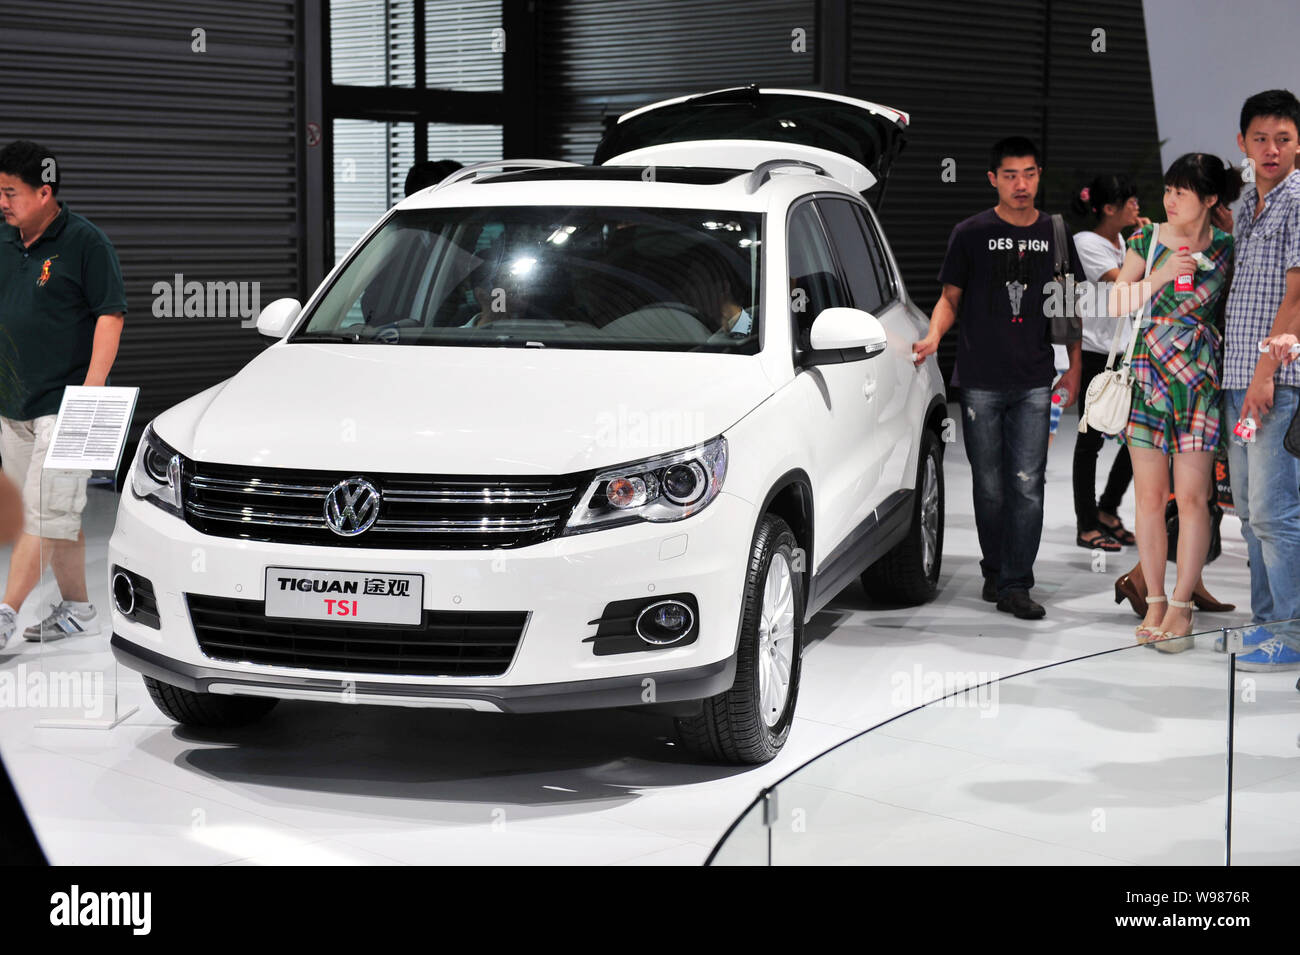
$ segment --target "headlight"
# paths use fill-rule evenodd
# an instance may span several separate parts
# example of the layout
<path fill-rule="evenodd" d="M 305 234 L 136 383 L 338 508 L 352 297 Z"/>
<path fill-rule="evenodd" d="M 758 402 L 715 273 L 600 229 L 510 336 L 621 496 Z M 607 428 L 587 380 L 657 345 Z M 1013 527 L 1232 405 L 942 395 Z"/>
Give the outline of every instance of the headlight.
<path fill-rule="evenodd" d="M 626 465 L 596 475 L 568 521 L 565 533 L 575 533 L 641 521 L 670 522 L 691 516 L 706 507 L 720 492 L 727 470 L 727 441 L 720 436 L 700 446 Z"/>
<path fill-rule="evenodd" d="M 158 438 L 149 424 L 141 437 L 131 471 L 131 488 L 136 497 L 154 504 L 178 517 L 182 517 L 181 471 L 182 457 Z"/>

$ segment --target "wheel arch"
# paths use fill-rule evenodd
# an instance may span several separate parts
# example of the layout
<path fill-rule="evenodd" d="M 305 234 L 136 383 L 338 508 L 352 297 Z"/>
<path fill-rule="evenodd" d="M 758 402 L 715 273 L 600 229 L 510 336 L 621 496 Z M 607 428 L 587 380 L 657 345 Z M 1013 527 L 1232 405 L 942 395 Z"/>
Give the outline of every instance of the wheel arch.
<path fill-rule="evenodd" d="M 815 522 L 813 502 L 812 480 L 803 468 L 794 468 L 784 473 L 773 482 L 756 514 L 753 535 L 757 535 L 759 524 L 765 515 L 770 514 L 781 517 L 791 529 L 803 554 L 801 575 L 805 602 L 809 597 L 813 571 L 813 561 L 815 537 Z M 737 636 L 737 647 L 740 634 L 738 621 Z"/>
<path fill-rule="evenodd" d="M 940 440 L 942 446 L 944 439 L 944 426 L 949 417 L 946 395 L 935 395 L 931 399 L 926 411 L 923 426 L 926 430 L 933 431 Z"/>

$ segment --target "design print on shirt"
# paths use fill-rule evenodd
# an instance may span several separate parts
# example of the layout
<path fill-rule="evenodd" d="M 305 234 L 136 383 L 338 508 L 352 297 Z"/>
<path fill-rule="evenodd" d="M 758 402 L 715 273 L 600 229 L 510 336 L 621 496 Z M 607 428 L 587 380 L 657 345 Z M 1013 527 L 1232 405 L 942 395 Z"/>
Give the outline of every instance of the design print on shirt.
<path fill-rule="evenodd" d="M 44 287 L 51 276 L 51 265 L 54 259 L 56 259 L 60 256 L 56 255 L 45 259 L 42 265 L 41 271 L 37 283 L 38 287 Z"/>
<path fill-rule="evenodd" d="M 1002 238 L 990 240 L 990 247 L 1003 252 L 1003 256 L 993 256 L 998 269 L 997 278 L 1003 282 L 1008 294 L 1012 324 L 1023 324 L 1024 319 L 1021 310 L 1031 271 L 1031 253 L 1044 253 L 1048 251 L 1047 240 Z"/>
<path fill-rule="evenodd" d="M 1022 300 L 1024 291 L 1027 286 L 1017 280 L 1006 283 L 1012 315 L 1011 319 L 1012 323 L 1023 323 L 1023 318 L 1020 314 L 1020 307 Z"/>

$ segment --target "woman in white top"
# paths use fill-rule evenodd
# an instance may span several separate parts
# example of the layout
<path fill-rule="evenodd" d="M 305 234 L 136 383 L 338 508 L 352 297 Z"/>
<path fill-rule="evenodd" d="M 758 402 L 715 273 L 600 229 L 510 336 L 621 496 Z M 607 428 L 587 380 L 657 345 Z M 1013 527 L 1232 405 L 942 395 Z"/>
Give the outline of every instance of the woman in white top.
<path fill-rule="evenodd" d="M 1074 242 L 1088 283 L 1113 282 L 1125 260 L 1126 249 L 1122 230 L 1147 222 L 1140 217 L 1135 184 L 1125 176 L 1101 175 L 1076 193 L 1071 202 L 1076 215 L 1092 215 L 1093 228 L 1075 233 Z M 1095 493 L 1097 459 L 1104 442 L 1105 434 L 1090 427 L 1077 438 L 1073 460 L 1073 478 L 1078 546 L 1112 552 L 1135 543 L 1134 535 L 1124 527 L 1117 511 L 1132 480 L 1132 470 L 1127 447 L 1121 443 L 1099 503 Z M 1125 323 L 1112 316 L 1091 314 L 1095 309 L 1087 309 L 1083 321 L 1081 394 L 1085 394 L 1091 380 L 1103 370 L 1118 327 L 1124 326 L 1116 352 L 1123 355 L 1129 332 Z M 1093 294 L 1088 301 L 1105 303 L 1107 297 Z"/>

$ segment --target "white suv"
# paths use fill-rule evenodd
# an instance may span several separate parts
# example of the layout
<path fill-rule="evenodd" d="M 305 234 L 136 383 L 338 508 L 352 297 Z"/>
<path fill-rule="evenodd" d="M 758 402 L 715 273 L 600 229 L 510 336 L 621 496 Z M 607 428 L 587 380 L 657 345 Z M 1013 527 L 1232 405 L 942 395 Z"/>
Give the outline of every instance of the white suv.
<path fill-rule="evenodd" d="M 901 145 L 906 114 L 843 96 L 747 87 L 669 101 L 626 114 L 608 131 L 592 166 L 529 160 L 468 168 L 391 209 L 330 274 L 305 307 L 282 299 L 264 309 L 258 330 L 278 340 L 236 375 L 157 416 L 142 438 L 110 543 L 114 654 L 141 674 L 160 710 L 181 723 L 218 727 L 248 723 L 285 698 L 516 712 L 653 705 L 676 716 L 682 739 L 704 759 L 761 763 L 780 751 L 794 716 L 805 622 L 854 578 L 890 601 L 925 601 L 935 593 L 943 542 L 942 434 L 946 400 L 935 361 L 913 364 L 910 347 L 927 325 L 908 297 L 870 204 Z"/>

